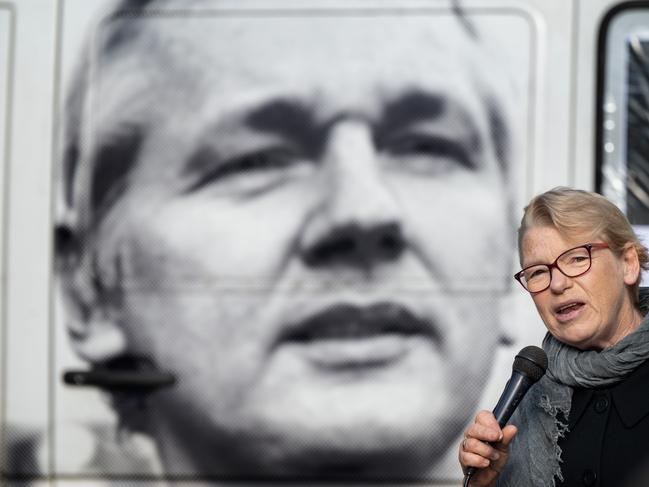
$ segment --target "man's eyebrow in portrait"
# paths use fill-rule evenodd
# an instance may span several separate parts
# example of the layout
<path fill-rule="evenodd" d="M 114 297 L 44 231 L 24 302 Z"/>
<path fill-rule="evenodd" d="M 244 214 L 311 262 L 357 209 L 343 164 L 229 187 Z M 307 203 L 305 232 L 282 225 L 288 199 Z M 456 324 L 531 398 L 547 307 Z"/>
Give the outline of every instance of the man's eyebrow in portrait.
<path fill-rule="evenodd" d="M 397 131 L 401 128 L 422 121 L 439 119 L 440 117 L 444 116 L 448 109 L 447 104 L 447 98 L 441 95 L 429 93 L 418 90 L 411 90 L 400 95 L 387 103 L 382 115 L 380 123 L 378 128 L 379 132 L 391 133 Z"/>
<path fill-rule="evenodd" d="M 317 151 L 321 142 L 321 137 L 320 133 L 322 129 L 317 121 L 312 107 L 297 99 L 281 98 L 272 100 L 253 110 L 245 116 L 245 124 L 251 128 L 263 132 L 276 134 L 299 142 L 303 147 L 313 151 Z"/>
<path fill-rule="evenodd" d="M 216 122 L 209 125 L 200 138 L 204 140 L 191 155 L 183 172 L 187 174 L 204 174 L 209 172 L 213 176 L 226 175 L 233 167 L 220 167 L 219 161 L 222 155 L 230 152 L 222 146 L 231 144 L 240 137 L 246 147 L 241 152 L 235 151 L 235 158 L 253 156 L 257 150 L 264 152 L 279 148 L 270 143 L 255 145 L 255 134 L 279 137 L 277 146 L 287 145 L 282 149 L 298 151 L 312 158 L 318 158 L 324 149 L 331 127 L 342 119 L 368 119 L 377 150 L 418 151 L 434 156 L 450 157 L 462 166 L 472 169 L 480 166 L 479 155 L 483 143 L 476 125 L 469 114 L 460 103 L 444 95 L 417 90 L 409 90 L 387 101 L 375 120 L 370 120 L 366 114 L 352 110 L 342 110 L 323 121 L 317 118 L 318 106 L 296 98 L 282 97 L 270 99 L 259 106 L 229 113 Z M 408 132 L 416 135 L 418 124 L 435 123 L 414 141 L 403 142 L 397 147 L 390 138 L 398 138 Z M 196 182 L 185 190 L 190 191 L 201 186 L 202 182 Z"/>
<path fill-rule="evenodd" d="M 236 110 L 228 113 L 209 125 L 201 134 L 197 148 L 190 154 L 184 167 L 182 176 L 188 176 L 193 180 L 183 192 L 190 192 L 199 188 L 209 179 L 224 176 L 238 169 L 235 164 L 223 164 L 224 160 L 236 161 L 251 160 L 258 154 L 261 162 L 262 154 L 297 152 L 315 157 L 321 149 L 324 139 L 314 115 L 314 111 L 300 100 L 285 98 L 275 98 L 251 109 Z M 201 178 L 196 181 L 196 174 Z"/>
<path fill-rule="evenodd" d="M 433 145 L 426 148 L 440 155 L 450 156 L 468 168 L 476 168 L 479 164 L 475 157 L 482 150 L 482 142 L 477 126 L 467 111 L 461 104 L 445 95 L 414 89 L 400 94 L 386 102 L 377 120 L 367 120 L 371 125 L 376 148 L 381 151 L 383 143 L 392 136 L 421 123 L 436 122 L 458 128 L 453 136 L 440 133 L 436 135 L 428 134 L 428 143 Z M 316 120 L 315 113 L 318 107 L 312 107 L 298 100 L 280 99 L 265 104 L 244 117 L 249 127 L 263 132 L 276 134 L 298 143 L 304 149 L 313 154 L 319 154 L 332 125 L 343 118 L 367 118 L 362 114 L 350 110 L 335 114 L 323 122 Z"/>
<path fill-rule="evenodd" d="M 391 138 L 415 129 L 420 125 L 433 122 L 437 128 L 432 128 L 426 131 L 426 137 L 418 142 L 414 141 L 403 147 L 393 147 L 393 150 L 410 150 L 450 157 L 456 160 L 464 167 L 474 169 L 480 166 L 480 156 L 483 146 L 483 141 L 475 121 L 461 103 L 443 94 L 432 93 L 421 90 L 409 90 L 387 104 L 375 129 L 375 137 L 379 148 L 391 144 Z"/>

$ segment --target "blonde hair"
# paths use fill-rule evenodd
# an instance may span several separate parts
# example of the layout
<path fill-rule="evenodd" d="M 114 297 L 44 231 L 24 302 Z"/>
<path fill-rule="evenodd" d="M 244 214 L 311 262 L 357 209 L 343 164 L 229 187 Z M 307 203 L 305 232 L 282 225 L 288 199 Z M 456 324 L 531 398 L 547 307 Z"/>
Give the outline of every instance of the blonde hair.
<path fill-rule="evenodd" d="M 518 232 L 518 240 L 519 256 L 522 256 L 522 241 L 526 232 L 532 227 L 549 226 L 556 228 L 559 232 L 568 236 L 586 233 L 604 240 L 615 255 L 621 256 L 628 244 L 632 244 L 636 249 L 641 269 L 649 270 L 649 253 L 647 249 L 640 241 L 627 218 L 618 207 L 601 195 L 596 193 L 564 187 L 556 187 L 533 198 L 525 208 L 524 213 Z M 637 302 L 640 280 L 640 276 L 633 287 L 633 292 Z"/>

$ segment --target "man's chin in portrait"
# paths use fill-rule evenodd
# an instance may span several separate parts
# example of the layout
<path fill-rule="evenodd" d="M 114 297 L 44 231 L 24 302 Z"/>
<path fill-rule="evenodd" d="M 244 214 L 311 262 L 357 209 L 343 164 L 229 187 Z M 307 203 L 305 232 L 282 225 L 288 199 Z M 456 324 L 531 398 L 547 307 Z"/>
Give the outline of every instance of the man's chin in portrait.
<path fill-rule="evenodd" d="M 454 15 L 343 15 L 244 17 L 199 12 L 177 16 L 117 16 L 102 24 L 93 87 L 84 102 L 92 117 L 89 144 L 80 153 L 75 188 L 91 188 L 73 195 L 77 238 L 81 243 L 77 268 L 67 269 L 68 294 L 86 308 L 87 331 L 77 334 L 76 349 L 92 359 L 93 330 L 113 333 L 99 354 L 103 359 L 123 355 L 144 356 L 175 375 L 178 383 L 151 395 L 142 429 L 155 440 L 165 471 L 172 474 L 256 478 L 425 479 L 471 417 L 490 371 L 499 336 L 498 299 L 502 295 L 511 253 L 504 139 L 494 84 L 484 74 L 485 58 L 476 39 Z"/>

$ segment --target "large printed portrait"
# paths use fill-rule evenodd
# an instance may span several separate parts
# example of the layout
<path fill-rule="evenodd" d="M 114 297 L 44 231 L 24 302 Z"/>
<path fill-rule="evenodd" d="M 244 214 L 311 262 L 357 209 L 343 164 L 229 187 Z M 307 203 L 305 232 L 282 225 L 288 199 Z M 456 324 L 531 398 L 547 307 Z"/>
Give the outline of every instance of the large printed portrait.
<path fill-rule="evenodd" d="M 155 0 L 95 4 L 68 0 L 63 5 L 61 48 L 65 62 L 61 98 L 55 242 L 57 369 L 68 380 L 55 385 L 56 470 L 69 475 L 234 481 L 450 481 L 461 476 L 455 461 L 457 439 L 480 405 L 498 351 L 507 341 L 503 323 L 513 272 L 516 211 L 526 163 L 526 131 L 529 124 L 531 25 L 521 12 L 448 2 Z"/>

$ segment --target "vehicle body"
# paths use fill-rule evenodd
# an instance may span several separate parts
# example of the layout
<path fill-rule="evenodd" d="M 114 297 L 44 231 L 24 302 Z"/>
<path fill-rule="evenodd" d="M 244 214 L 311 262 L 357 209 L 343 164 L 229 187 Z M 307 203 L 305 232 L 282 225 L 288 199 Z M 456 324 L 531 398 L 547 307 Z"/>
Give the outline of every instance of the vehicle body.
<path fill-rule="evenodd" d="M 10 486 L 100 486 L 119 479 L 124 486 L 137 477 L 138 460 L 146 467 L 137 485 L 157 485 L 165 477 L 150 473 L 147 452 L 142 450 L 127 474 L 104 473 L 87 467 L 96 446 L 93 435 L 112 435 L 115 420 L 105 398 L 94 389 L 73 388 L 62 383 L 62 373 L 85 365 L 74 353 L 60 324 L 61 305 L 55 277 L 54 227 L 59 216 L 57 180 L 60 169 L 57 162 L 61 149 L 61 121 L 66 91 L 75 57 L 99 2 L 64 0 L 0 0 L 0 451 L 3 462 L 0 484 Z M 462 0 L 462 8 L 470 15 L 506 19 L 512 32 L 499 32 L 500 39 L 512 54 L 511 66 L 518 70 L 515 115 L 517 122 L 517 164 L 508 182 L 515 221 L 522 215 L 522 207 L 533 195 L 558 185 L 601 191 L 626 210 L 627 200 L 633 199 L 632 223 L 638 223 L 640 233 L 648 222 L 649 195 L 644 201 L 643 177 L 627 178 L 628 114 L 628 54 L 632 42 L 649 42 L 649 1 L 623 2 L 616 0 Z M 509 375 L 514 353 L 527 344 L 540 344 L 545 330 L 528 296 L 512 279 L 500 290 L 505 317 L 502 323 L 506 339 L 495 353 L 494 370 L 479 402 L 481 408 L 492 409 Z M 363 0 L 340 3 L 324 0 L 311 2 L 325 10 L 364 12 L 409 10 L 442 15 L 451 11 L 446 0 L 410 0 L 401 3 Z M 460 485 L 460 470 L 455 465 L 456 447 L 451 444 L 442 471 L 425 485 Z M 631 171 L 637 174 L 649 161 L 636 158 Z M 274 2 L 307 16 L 295 2 Z M 518 256 L 511 254 L 511 276 L 518 268 Z M 254 8 L 254 2 L 243 2 L 243 9 Z M 38 446 L 32 445 L 34 431 L 38 432 Z M 516 236 L 513 228 L 508 240 L 514 245 Z M 649 121 L 634 134 L 648 131 Z"/>

